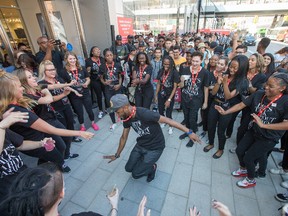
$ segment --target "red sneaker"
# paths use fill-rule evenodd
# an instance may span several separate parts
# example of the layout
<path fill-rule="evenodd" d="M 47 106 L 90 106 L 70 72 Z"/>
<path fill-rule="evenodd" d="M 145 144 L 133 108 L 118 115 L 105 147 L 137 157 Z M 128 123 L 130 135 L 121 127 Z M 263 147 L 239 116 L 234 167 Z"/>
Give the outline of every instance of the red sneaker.
<path fill-rule="evenodd" d="M 99 130 L 99 127 L 96 123 L 92 123 L 92 127 L 95 131 Z"/>
<path fill-rule="evenodd" d="M 80 131 L 86 131 L 86 130 L 85 126 L 81 126 L 80 129 Z"/>

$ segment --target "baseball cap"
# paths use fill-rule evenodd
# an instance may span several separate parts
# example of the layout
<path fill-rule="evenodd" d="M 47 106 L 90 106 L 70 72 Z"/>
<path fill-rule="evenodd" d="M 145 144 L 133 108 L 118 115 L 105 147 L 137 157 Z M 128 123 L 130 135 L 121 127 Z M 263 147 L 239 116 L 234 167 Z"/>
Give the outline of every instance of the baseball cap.
<path fill-rule="evenodd" d="M 139 47 L 145 47 L 145 43 L 143 41 L 139 43 Z"/>
<path fill-rule="evenodd" d="M 194 48 L 194 42 L 190 41 L 191 42 L 188 42 L 187 46 L 193 46 Z"/>
<path fill-rule="evenodd" d="M 199 49 L 205 47 L 206 47 L 204 43 L 202 42 L 203 43 L 199 43 L 198 48 Z"/>
<path fill-rule="evenodd" d="M 154 38 L 151 38 L 147 41 L 150 42 L 154 42 Z"/>
<path fill-rule="evenodd" d="M 214 53 L 215 54 L 221 55 L 223 52 L 223 47 L 221 46 L 217 46 L 216 48 L 215 46 Z"/>
<path fill-rule="evenodd" d="M 127 38 L 130 39 L 134 39 L 134 36 L 132 35 L 128 35 Z"/>
<path fill-rule="evenodd" d="M 116 38 L 116 40 L 122 40 L 122 36 L 121 35 L 117 35 Z"/>
<path fill-rule="evenodd" d="M 127 96 L 123 94 L 117 94 L 113 96 L 112 96 L 110 100 L 110 107 L 113 111 L 117 111 L 120 108 L 130 103 L 129 102 L 129 101 Z"/>
<path fill-rule="evenodd" d="M 210 43 L 210 48 L 212 49 L 218 46 L 218 43 L 214 41 Z"/>

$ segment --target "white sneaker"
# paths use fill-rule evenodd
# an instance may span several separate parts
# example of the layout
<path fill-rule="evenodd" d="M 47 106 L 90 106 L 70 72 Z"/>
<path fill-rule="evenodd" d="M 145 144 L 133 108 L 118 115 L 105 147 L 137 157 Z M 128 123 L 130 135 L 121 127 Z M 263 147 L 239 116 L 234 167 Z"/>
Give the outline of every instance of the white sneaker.
<path fill-rule="evenodd" d="M 110 127 L 110 131 L 114 131 L 116 127 L 116 123 L 112 124 Z"/>
<path fill-rule="evenodd" d="M 169 127 L 168 132 L 169 135 L 172 135 L 173 133 L 173 127 Z"/>
<path fill-rule="evenodd" d="M 275 169 L 273 168 L 269 170 L 270 172 L 270 173 L 278 175 L 288 175 L 288 172 L 284 171 L 282 168 L 278 169 Z"/>
<path fill-rule="evenodd" d="M 161 123 L 160 126 L 162 128 L 164 128 L 166 125 L 166 123 Z"/>
<path fill-rule="evenodd" d="M 284 188 L 288 189 L 288 181 L 285 181 L 281 182 L 280 186 Z"/>
<path fill-rule="evenodd" d="M 101 110 L 98 115 L 98 118 L 101 119 L 103 118 L 103 114 L 104 114 Z"/>

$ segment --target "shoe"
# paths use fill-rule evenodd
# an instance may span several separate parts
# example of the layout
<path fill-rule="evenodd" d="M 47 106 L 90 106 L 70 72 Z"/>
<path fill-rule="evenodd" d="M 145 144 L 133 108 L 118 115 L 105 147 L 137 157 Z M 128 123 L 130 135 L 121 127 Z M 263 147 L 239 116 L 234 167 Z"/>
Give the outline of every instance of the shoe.
<path fill-rule="evenodd" d="M 203 148 L 204 153 L 205 152 L 209 152 L 213 147 L 214 149 L 214 145 L 210 145 L 210 144 L 206 146 Z"/>
<path fill-rule="evenodd" d="M 266 173 L 264 173 L 264 174 L 259 172 L 257 171 L 259 170 L 255 171 L 255 177 L 260 179 L 264 179 L 266 177 Z"/>
<path fill-rule="evenodd" d="M 236 154 L 236 148 L 231 148 L 233 149 L 229 149 L 229 152 L 234 154 L 235 152 Z"/>
<path fill-rule="evenodd" d="M 168 132 L 169 135 L 172 135 L 173 133 L 173 127 L 169 127 Z"/>
<path fill-rule="evenodd" d="M 73 137 L 72 142 L 79 142 L 77 143 L 82 142 L 82 139 L 81 139 L 77 137 Z"/>
<path fill-rule="evenodd" d="M 271 151 L 277 152 L 284 153 L 285 150 L 280 148 L 273 148 L 273 150 Z"/>
<path fill-rule="evenodd" d="M 95 131 L 99 130 L 99 126 L 95 123 L 92 123 L 91 127 L 92 125 L 92 127 Z"/>
<path fill-rule="evenodd" d="M 98 115 L 98 118 L 101 119 L 103 118 L 103 114 L 104 114 L 101 110 Z"/>
<path fill-rule="evenodd" d="M 244 188 L 248 188 L 256 186 L 256 181 L 255 179 L 251 180 L 247 177 L 242 180 L 237 182 L 236 185 L 239 187 Z"/>
<path fill-rule="evenodd" d="M 185 125 L 185 120 L 184 120 L 180 123 L 183 125 Z"/>
<path fill-rule="evenodd" d="M 281 175 L 288 175 L 288 172 L 284 171 L 282 168 L 278 169 L 273 169 L 275 168 L 271 169 L 268 171 L 272 174 Z"/>
<path fill-rule="evenodd" d="M 283 165 L 282 161 L 278 163 L 278 166 L 282 167 L 282 163 Z"/>
<path fill-rule="evenodd" d="M 147 180 L 145 181 L 150 182 L 153 180 L 154 180 L 157 168 L 157 164 L 155 163 L 153 166 L 154 169 L 153 170 L 149 175 L 148 173 Z"/>
<path fill-rule="evenodd" d="M 288 181 L 284 181 L 280 183 L 280 186 L 284 188 L 288 189 Z"/>
<path fill-rule="evenodd" d="M 69 159 L 77 158 L 79 155 L 80 154 L 73 154 L 69 153 L 71 154 L 63 159 L 66 161 Z"/>
<path fill-rule="evenodd" d="M 114 131 L 116 127 L 116 123 L 112 124 L 110 127 L 110 131 Z"/>
<path fill-rule="evenodd" d="M 221 158 L 224 152 L 223 150 L 219 150 L 212 156 L 214 159 L 218 159 Z M 221 153 L 220 154 L 216 154 L 219 153 L 219 152 L 221 151 Z"/>
<path fill-rule="evenodd" d="M 280 201 L 281 202 L 288 202 L 288 195 L 285 193 L 281 194 L 283 193 L 280 193 L 274 196 L 276 200 Z"/>
<path fill-rule="evenodd" d="M 203 131 L 199 136 L 200 138 L 204 138 L 206 135 L 206 131 Z"/>
<path fill-rule="evenodd" d="M 166 126 L 166 123 L 160 123 L 160 127 L 163 128 Z"/>
<path fill-rule="evenodd" d="M 80 131 L 86 131 L 86 130 L 85 126 L 81 126 L 80 129 Z"/>
<path fill-rule="evenodd" d="M 63 164 L 62 167 L 62 172 L 65 173 L 69 173 L 71 170 L 67 165 Z"/>
<path fill-rule="evenodd" d="M 247 175 L 247 170 L 245 169 L 238 168 L 238 170 L 234 171 L 230 174 L 232 174 L 232 176 L 237 177 L 246 177 Z"/>
<path fill-rule="evenodd" d="M 186 138 L 187 137 L 188 137 L 187 133 L 184 133 L 178 137 L 180 138 L 178 139 L 182 140 Z"/>
<path fill-rule="evenodd" d="M 190 141 L 186 144 L 186 147 L 193 147 L 194 143 L 192 140 L 188 140 Z"/>

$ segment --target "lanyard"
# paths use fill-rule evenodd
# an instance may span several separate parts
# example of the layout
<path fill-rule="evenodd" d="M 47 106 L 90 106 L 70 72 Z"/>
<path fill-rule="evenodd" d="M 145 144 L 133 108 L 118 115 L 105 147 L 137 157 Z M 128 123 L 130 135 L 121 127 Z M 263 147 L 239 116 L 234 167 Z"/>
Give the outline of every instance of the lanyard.
<path fill-rule="evenodd" d="M 126 122 L 128 121 L 133 117 L 136 112 L 136 108 L 134 105 L 132 108 L 132 111 L 131 114 L 125 119 L 121 121 Z"/>
<path fill-rule="evenodd" d="M 97 61 L 95 57 L 92 57 L 92 59 L 95 63 L 96 61 L 96 63 L 99 67 L 101 64 L 100 59 L 99 57 Z"/>
<path fill-rule="evenodd" d="M 108 64 L 106 63 L 107 70 L 109 75 L 110 75 L 110 79 L 112 79 L 114 70 L 114 61 L 112 64 L 112 67 L 110 71 Z"/>
<path fill-rule="evenodd" d="M 145 68 L 146 70 L 147 65 L 143 66 L 145 67 L 141 67 L 140 65 L 139 70 L 139 79 L 142 80 L 143 79 L 143 75 Z"/>
<path fill-rule="evenodd" d="M 73 74 L 73 76 L 78 83 L 79 76 L 78 78 L 78 69 L 74 70 L 69 71 Z M 74 71 L 75 71 L 75 72 L 74 73 Z"/>
<path fill-rule="evenodd" d="M 163 90 L 164 86 L 164 85 L 170 73 L 170 71 L 169 69 L 166 75 L 165 74 L 165 70 L 162 77 L 162 86 L 163 84 L 162 88 Z"/>
<path fill-rule="evenodd" d="M 261 109 L 264 99 L 266 95 L 264 94 L 261 100 L 260 110 L 259 111 L 257 115 L 258 116 L 260 117 L 265 110 L 271 106 L 271 104 L 272 104 L 282 97 L 283 94 L 282 93 L 278 95 L 278 96 L 268 103 L 268 105 L 267 105 L 263 108 Z"/>
<path fill-rule="evenodd" d="M 193 87 L 196 82 L 198 75 L 202 68 L 203 67 L 199 67 L 199 69 L 196 74 L 193 73 L 192 66 L 191 69 L 191 75 L 192 81 L 192 85 Z"/>

